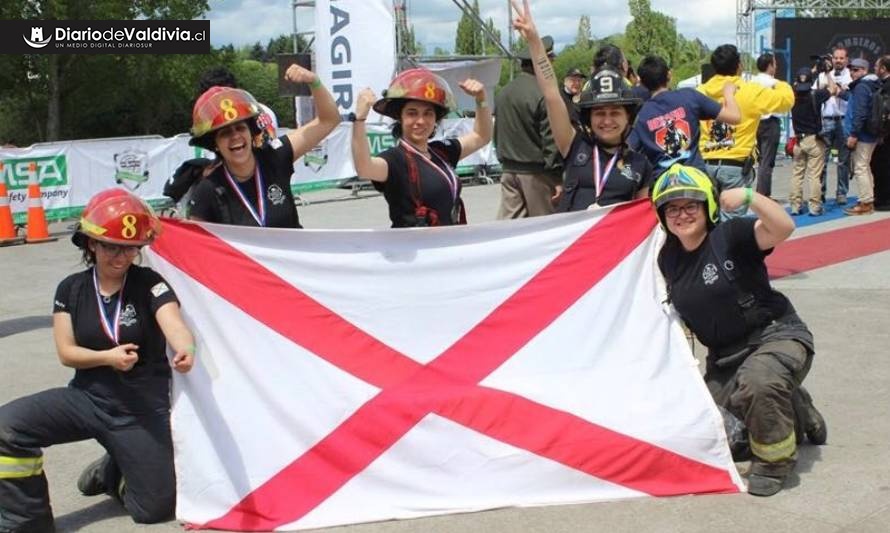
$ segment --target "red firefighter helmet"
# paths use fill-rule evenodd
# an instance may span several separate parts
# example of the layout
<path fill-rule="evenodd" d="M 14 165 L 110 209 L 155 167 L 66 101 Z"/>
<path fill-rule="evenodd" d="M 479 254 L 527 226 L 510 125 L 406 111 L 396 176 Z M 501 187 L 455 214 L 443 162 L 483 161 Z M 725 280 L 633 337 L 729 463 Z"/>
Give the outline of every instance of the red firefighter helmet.
<path fill-rule="evenodd" d="M 395 77 L 381 99 L 376 102 L 373 107 L 376 112 L 400 121 L 401 104 L 408 100 L 416 100 L 432 104 L 436 108 L 437 119 L 444 117 L 455 105 L 454 98 L 448 83 L 441 77 L 424 68 L 414 68 L 402 72 Z"/>
<path fill-rule="evenodd" d="M 193 109 L 193 124 L 190 131 L 192 137 L 188 143 L 212 150 L 214 146 L 214 142 L 212 133 L 224 127 L 237 122 L 246 120 L 253 133 L 258 133 L 254 119 L 260 114 L 260 107 L 257 101 L 249 92 L 239 89 L 228 87 L 214 86 L 203 93 L 197 100 Z"/>
<path fill-rule="evenodd" d="M 84 210 L 72 240 L 79 247 L 85 246 L 86 237 L 111 244 L 129 246 L 140 246 L 149 244 L 159 235 L 161 227 L 160 222 L 150 206 L 140 198 L 123 189 L 113 188 L 98 193 L 92 197 Z"/>

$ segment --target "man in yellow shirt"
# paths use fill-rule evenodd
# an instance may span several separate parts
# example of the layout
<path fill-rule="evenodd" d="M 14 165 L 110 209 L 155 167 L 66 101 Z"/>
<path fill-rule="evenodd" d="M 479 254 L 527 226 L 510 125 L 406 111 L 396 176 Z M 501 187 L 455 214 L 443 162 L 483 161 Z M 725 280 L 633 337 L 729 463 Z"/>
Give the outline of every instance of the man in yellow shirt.
<path fill-rule="evenodd" d="M 754 179 L 754 166 L 753 153 L 756 142 L 756 134 L 761 115 L 788 112 L 794 103 L 794 94 L 790 84 L 778 80 L 771 89 L 756 83 L 743 80 L 741 76 L 742 71 L 740 53 L 734 45 L 720 45 L 712 54 L 710 62 L 716 74 L 697 89 L 707 96 L 723 104 L 723 87 L 729 81 L 738 87 L 735 98 L 743 118 L 737 126 L 731 126 L 716 120 L 701 121 L 701 131 L 700 150 L 711 176 L 715 178 L 721 190 L 739 187 L 751 187 Z M 740 209 L 720 214 L 723 219 L 744 215 L 748 207 L 744 206 Z"/>

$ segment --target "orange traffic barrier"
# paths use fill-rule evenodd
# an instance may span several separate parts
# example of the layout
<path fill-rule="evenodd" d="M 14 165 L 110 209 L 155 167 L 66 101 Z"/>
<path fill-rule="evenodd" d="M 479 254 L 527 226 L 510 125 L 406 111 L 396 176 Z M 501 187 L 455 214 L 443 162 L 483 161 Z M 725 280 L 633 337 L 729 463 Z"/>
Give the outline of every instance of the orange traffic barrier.
<path fill-rule="evenodd" d="M 17 236 L 11 210 L 7 187 L 5 181 L 0 176 L 0 246 L 4 246 L 21 243 L 24 239 Z M 0 173 L 3 169 L 3 163 L 0 161 Z"/>
<path fill-rule="evenodd" d="M 57 239 L 49 236 L 48 228 L 42 201 L 38 177 L 35 163 L 31 163 L 29 167 L 28 204 L 26 243 L 36 243 L 52 241 Z"/>

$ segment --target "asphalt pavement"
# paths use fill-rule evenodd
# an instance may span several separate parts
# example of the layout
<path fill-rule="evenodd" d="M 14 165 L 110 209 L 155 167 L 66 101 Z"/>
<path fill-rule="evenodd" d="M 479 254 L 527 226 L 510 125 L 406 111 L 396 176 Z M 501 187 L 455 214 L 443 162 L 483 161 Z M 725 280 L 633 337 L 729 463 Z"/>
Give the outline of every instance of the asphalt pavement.
<path fill-rule="evenodd" d="M 333 528 L 324 531 L 357 533 L 436 532 L 565 532 L 588 531 L 631 532 L 743 532 L 758 531 L 883 533 L 890 530 L 890 363 L 887 353 L 890 338 L 890 252 L 883 251 L 779 279 L 774 285 L 789 297 L 816 336 L 817 354 L 806 385 L 829 423 L 828 443 L 823 446 L 803 445 L 799 452 L 799 465 L 787 488 L 772 498 L 756 498 L 746 494 L 642 499 L 621 502 L 510 509 Z M 0 248 L 0 266 L 7 276 L 0 298 L 0 404 L 24 395 L 66 384 L 73 372 L 59 364 L 52 341 L 50 310 L 55 286 L 64 276 L 81 268 L 78 254 L 65 234 L 71 223 L 55 223 L 50 230 L 63 238 L 51 243 Z M 183 529 L 176 521 L 150 526 L 135 525 L 116 503 L 105 496 L 81 497 L 74 485 L 81 470 L 103 452 L 95 441 L 55 446 L 46 450 L 45 464 L 58 531 L 177 532 Z M 339 189 L 307 193 L 300 211 L 302 223 L 308 228 L 387 228 L 386 203 L 377 194 Z M 494 220 L 499 197 L 499 184 L 467 187 L 464 192 L 470 223 Z M 837 229 L 890 218 L 890 213 L 859 217 L 799 218 L 802 227 L 791 239 L 828 233 Z M 773 197 L 782 200 L 787 196 L 790 162 L 782 159 L 776 168 Z M 830 168 L 830 190 L 834 185 L 834 167 Z M 882 237 L 890 251 L 890 232 Z M 812 254 L 823 254 L 827 250 L 815 248 Z M 739 463 L 743 474 L 748 464 Z"/>

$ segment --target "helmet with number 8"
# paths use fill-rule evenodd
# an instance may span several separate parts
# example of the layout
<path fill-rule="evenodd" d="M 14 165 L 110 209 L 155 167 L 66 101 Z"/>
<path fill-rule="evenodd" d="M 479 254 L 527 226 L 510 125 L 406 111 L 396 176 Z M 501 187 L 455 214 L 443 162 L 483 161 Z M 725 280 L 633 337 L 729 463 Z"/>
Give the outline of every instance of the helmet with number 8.
<path fill-rule="evenodd" d="M 239 89 L 228 87 L 214 86 L 203 93 L 197 100 L 194 106 L 192 119 L 193 123 L 190 132 L 192 136 L 189 143 L 212 151 L 215 147 L 214 132 L 231 124 L 242 121 L 247 121 L 253 135 L 260 133 L 255 119 L 260 113 L 260 107 L 257 101 L 249 92 Z"/>
<path fill-rule="evenodd" d="M 657 178 L 652 188 L 652 202 L 656 209 L 661 224 L 666 228 L 664 210 L 669 202 L 680 199 L 686 199 L 698 201 L 705 203 L 708 224 L 713 225 L 717 223 L 719 214 L 716 189 L 712 180 L 706 173 L 695 167 L 675 163 Z"/>
<path fill-rule="evenodd" d="M 115 188 L 99 192 L 91 198 L 84 210 L 75 232 L 72 236 L 72 242 L 79 247 L 85 247 L 88 238 L 111 244 L 129 246 L 141 246 L 149 244 L 160 234 L 161 224 L 151 207 L 142 199 L 123 189 Z"/>
<path fill-rule="evenodd" d="M 373 104 L 373 109 L 378 113 L 397 120 L 401 119 L 400 115 L 401 109 L 406 101 L 415 100 L 429 103 L 433 105 L 436 111 L 437 120 L 443 118 L 455 105 L 453 94 L 447 82 L 439 76 L 424 68 L 414 68 L 402 72 L 393 79 L 388 89 L 383 93 L 383 97 Z"/>

